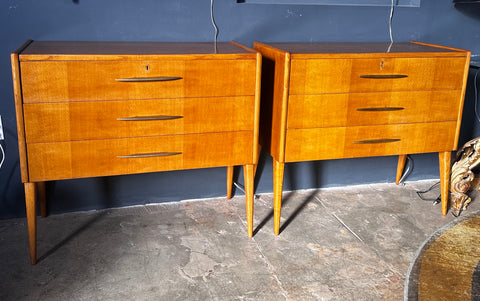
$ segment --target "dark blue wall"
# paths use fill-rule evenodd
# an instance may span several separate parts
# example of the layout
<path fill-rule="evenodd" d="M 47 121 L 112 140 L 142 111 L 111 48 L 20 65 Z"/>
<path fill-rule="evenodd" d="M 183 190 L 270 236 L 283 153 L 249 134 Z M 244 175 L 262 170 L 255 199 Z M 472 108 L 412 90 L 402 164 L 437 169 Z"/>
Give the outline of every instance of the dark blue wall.
<path fill-rule="evenodd" d="M 10 61 L 10 53 L 28 39 L 41 40 L 167 41 L 212 41 L 214 33 L 210 18 L 210 0 L 173 0 L 169 1 L 147 0 L 68 0 L 48 1 L 26 0 L 2 0 L 0 6 L 0 110 L 6 137 L 2 144 L 6 150 L 6 160 L 0 171 L 0 218 L 24 216 L 24 196 L 20 176 Z M 388 41 L 388 7 L 319 6 L 267 5 L 239 4 L 234 0 L 216 0 L 214 8 L 215 20 L 220 30 L 218 40 L 223 41 L 235 40 L 251 46 L 254 40 L 269 42 L 349 41 L 360 42 Z M 220 196 L 225 196 L 226 182 L 225 168 L 208 169 L 65 181 L 50 182 L 47 187 L 51 213 L 59 212 Z M 474 54 L 480 54 L 480 5 L 468 7 L 455 7 L 450 0 L 422 0 L 420 8 L 397 8 L 394 15 L 393 30 L 395 41 L 408 41 L 415 40 L 468 49 Z M 359 159 L 287 164 L 285 179 L 285 190 L 318 187 L 327 187 L 379 182 L 394 182 L 397 157 Z M 439 178 L 437 154 L 414 155 L 415 168 L 408 180 Z M 470 81 L 466 102 L 461 142 L 480 134 L 478 123 L 473 120 L 473 87 Z M 272 159 L 262 154 L 257 179 L 257 192 L 272 192 Z"/>

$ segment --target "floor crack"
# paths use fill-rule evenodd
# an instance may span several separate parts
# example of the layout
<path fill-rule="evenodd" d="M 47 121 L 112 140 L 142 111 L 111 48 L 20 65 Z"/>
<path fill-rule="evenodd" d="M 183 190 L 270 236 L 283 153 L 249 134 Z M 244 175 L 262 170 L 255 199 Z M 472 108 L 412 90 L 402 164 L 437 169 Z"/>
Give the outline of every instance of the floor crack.
<path fill-rule="evenodd" d="M 397 275 L 401 276 L 403 274 L 397 270 L 394 266 L 386 261 L 384 257 L 375 247 L 371 246 L 361 239 L 361 237 L 357 234 L 330 209 L 324 204 L 318 196 L 314 197 L 321 206 L 325 208 L 326 212 L 333 216 L 339 223 L 351 233 L 354 237 L 371 250 L 380 258 L 387 264 L 389 270 L 396 274 Z"/>
<path fill-rule="evenodd" d="M 288 299 L 288 293 L 284 288 L 279 278 L 277 277 L 274 266 L 270 263 L 265 254 L 260 246 L 256 241 L 254 237 L 251 237 L 252 241 L 254 242 L 255 246 L 260 253 L 263 260 L 267 267 L 269 271 L 271 276 L 277 284 L 280 289 L 281 294 L 286 298 L 284 299 Z M 246 221 L 244 221 L 238 214 L 237 216 L 246 229 L 247 227 Z M 261 199 L 260 195 L 256 198 Z"/>
<path fill-rule="evenodd" d="M 364 244 L 366 244 L 365 243 L 358 234 L 357 234 L 344 222 L 333 212 L 326 207 L 323 203 L 318 197 L 319 196 L 314 196 L 315 199 L 319 202 L 321 206 L 325 208 L 329 214 L 330 214 L 345 228 L 357 239 Z"/>

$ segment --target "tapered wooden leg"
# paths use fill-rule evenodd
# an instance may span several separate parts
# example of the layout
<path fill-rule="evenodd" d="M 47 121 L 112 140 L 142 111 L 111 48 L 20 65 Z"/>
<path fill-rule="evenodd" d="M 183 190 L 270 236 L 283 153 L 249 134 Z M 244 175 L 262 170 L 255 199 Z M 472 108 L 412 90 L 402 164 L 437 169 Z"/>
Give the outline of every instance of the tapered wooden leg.
<path fill-rule="evenodd" d="M 48 216 L 47 215 L 46 193 L 46 187 L 45 182 L 38 182 L 36 183 L 37 187 L 37 193 L 40 205 L 41 216 L 44 217 Z"/>
<path fill-rule="evenodd" d="M 234 170 L 234 166 L 227 166 L 227 198 L 230 199 L 232 198 L 233 179 Z"/>
<path fill-rule="evenodd" d="M 279 234 L 280 226 L 281 209 L 282 197 L 283 186 L 284 168 L 284 163 L 273 160 L 274 169 L 273 172 L 274 197 L 274 234 L 277 235 Z"/>
<path fill-rule="evenodd" d="M 440 152 L 439 155 L 440 183 L 441 181 L 441 196 L 442 214 L 446 216 L 448 209 L 449 188 L 450 184 L 450 172 L 451 156 L 451 152 Z"/>
<path fill-rule="evenodd" d="M 246 206 L 247 228 L 247 232 L 249 237 L 253 237 L 253 220 L 254 198 L 254 168 L 255 168 L 253 164 L 249 165 L 244 165 L 244 176 L 245 188 Z"/>
<path fill-rule="evenodd" d="M 407 155 L 399 155 L 397 168 L 396 177 L 396 184 L 398 185 L 400 182 L 401 178 L 403 174 L 404 169 L 406 160 L 407 159 Z"/>
<path fill-rule="evenodd" d="M 230 199 L 232 198 L 233 183 L 234 167 L 235 166 L 227 166 L 227 198 Z M 256 173 L 258 165 L 259 156 L 260 156 L 261 147 L 259 144 L 256 159 L 253 165 L 253 178 L 255 178 Z"/>
<path fill-rule="evenodd" d="M 261 153 L 261 145 L 258 145 L 258 147 L 256 159 L 254 165 L 254 179 L 255 177 L 258 165 L 259 158 Z"/>
<path fill-rule="evenodd" d="M 29 240 L 30 252 L 30 256 L 31 264 L 36 264 L 36 187 L 35 183 L 24 183 L 25 193 L 26 206 L 26 210 L 28 229 Z"/>

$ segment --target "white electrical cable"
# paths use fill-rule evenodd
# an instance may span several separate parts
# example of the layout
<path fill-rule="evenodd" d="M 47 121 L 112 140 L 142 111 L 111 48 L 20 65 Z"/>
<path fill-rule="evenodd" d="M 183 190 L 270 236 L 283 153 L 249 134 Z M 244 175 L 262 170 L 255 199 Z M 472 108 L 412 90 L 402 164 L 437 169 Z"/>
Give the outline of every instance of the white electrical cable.
<path fill-rule="evenodd" d="M 391 7 L 389 21 L 389 30 L 390 42 L 393 43 L 392 25 L 392 24 L 394 9 L 394 0 L 391 0 Z"/>
<path fill-rule="evenodd" d="M 2 145 L 0 143 L 0 148 L 2 155 L 2 159 L 0 163 L 0 168 L 1 168 L 4 162 L 5 158 L 5 153 Z"/>
<path fill-rule="evenodd" d="M 211 5 L 210 9 L 211 19 L 212 24 L 215 30 L 214 42 L 216 46 L 218 33 L 218 28 L 215 22 L 213 12 L 214 4 L 214 0 L 211 0 Z"/>
<path fill-rule="evenodd" d="M 392 24 L 394 9 L 394 0 L 391 0 L 391 6 L 389 20 L 389 30 L 390 44 L 387 50 L 387 52 L 390 52 L 391 48 L 393 44 Z"/>

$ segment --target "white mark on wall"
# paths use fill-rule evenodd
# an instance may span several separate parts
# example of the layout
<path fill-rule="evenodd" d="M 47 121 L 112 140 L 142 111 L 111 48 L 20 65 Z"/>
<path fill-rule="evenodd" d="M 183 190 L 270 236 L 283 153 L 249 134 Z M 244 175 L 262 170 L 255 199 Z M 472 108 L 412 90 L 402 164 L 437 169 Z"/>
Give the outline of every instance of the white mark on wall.
<path fill-rule="evenodd" d="M 16 9 L 18 6 L 17 0 L 9 0 L 9 9 Z"/>
<path fill-rule="evenodd" d="M 8 11 L 8 13 L 9 15 L 13 13 L 19 8 L 19 3 L 18 5 L 17 0 L 9 0 Z"/>
<path fill-rule="evenodd" d="M 285 18 L 296 17 L 302 17 L 302 14 L 294 11 L 290 9 L 287 9 L 286 11 Z"/>

